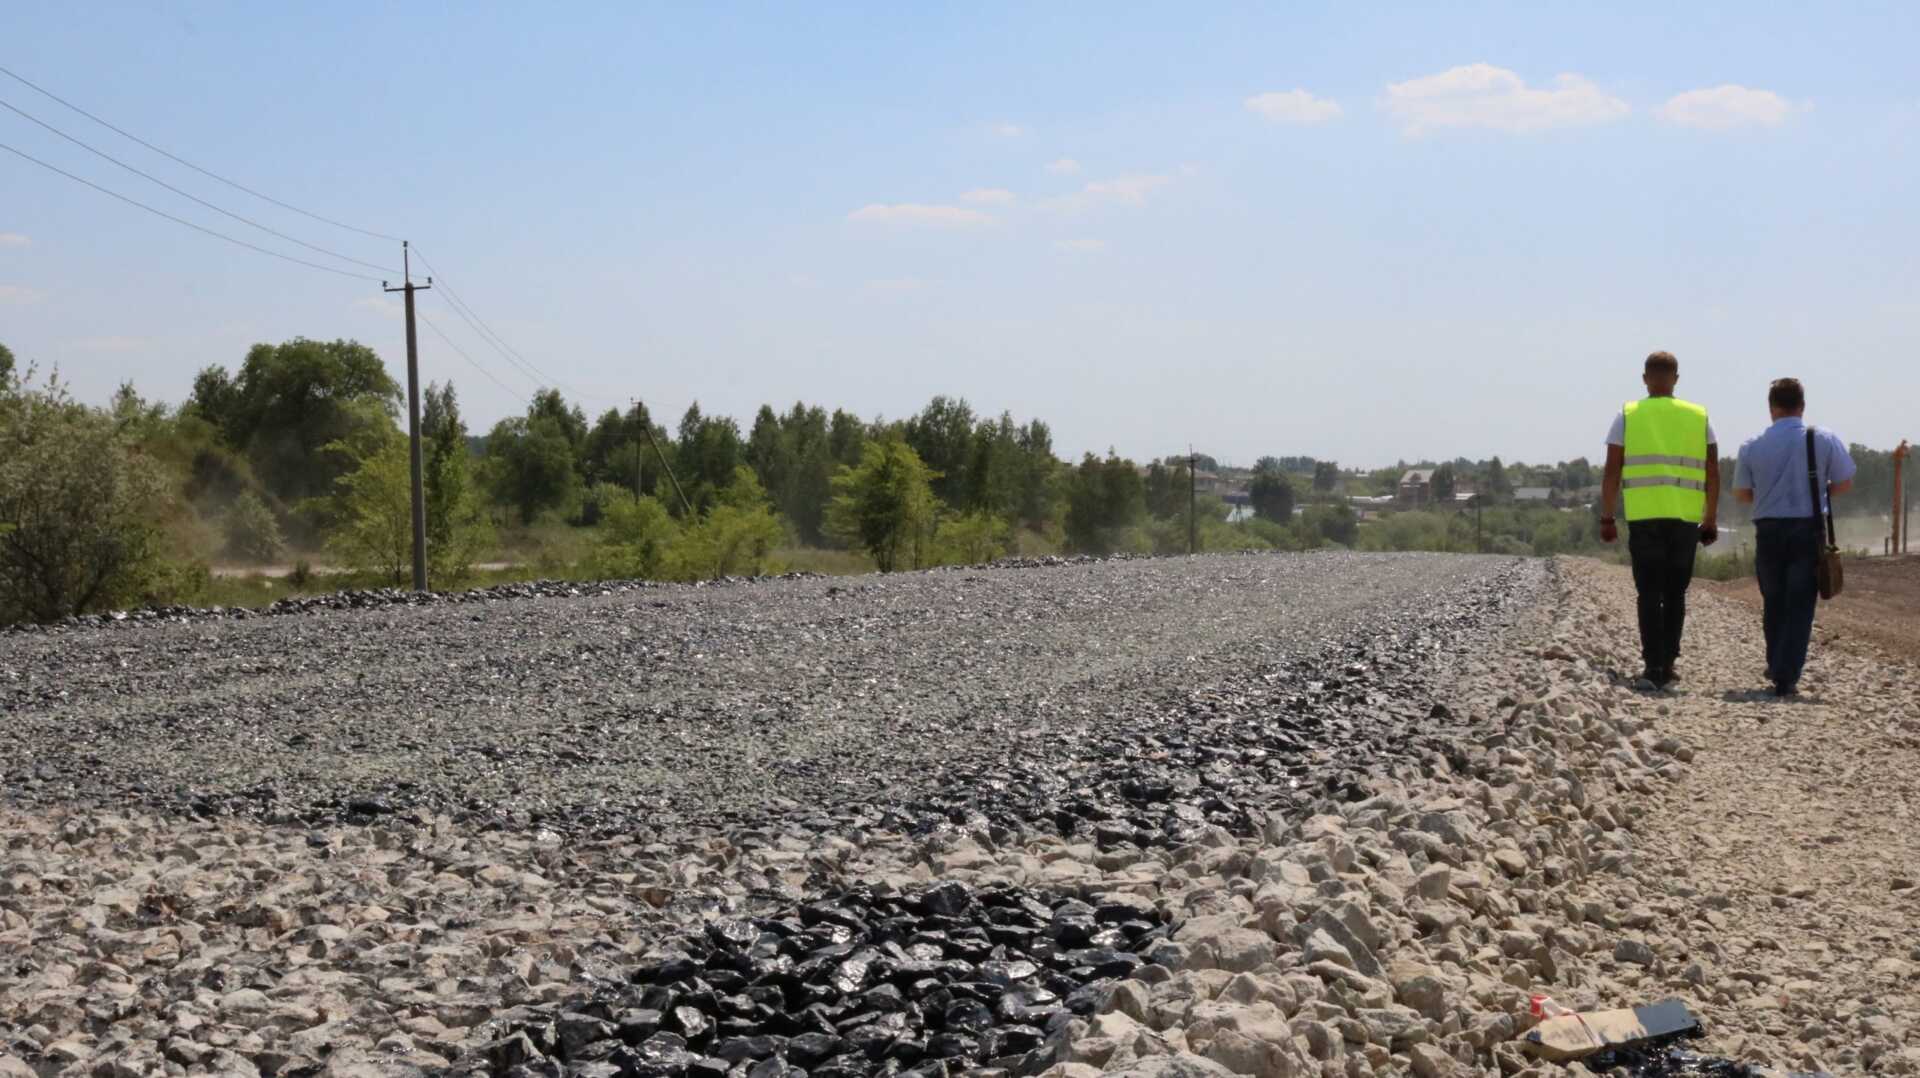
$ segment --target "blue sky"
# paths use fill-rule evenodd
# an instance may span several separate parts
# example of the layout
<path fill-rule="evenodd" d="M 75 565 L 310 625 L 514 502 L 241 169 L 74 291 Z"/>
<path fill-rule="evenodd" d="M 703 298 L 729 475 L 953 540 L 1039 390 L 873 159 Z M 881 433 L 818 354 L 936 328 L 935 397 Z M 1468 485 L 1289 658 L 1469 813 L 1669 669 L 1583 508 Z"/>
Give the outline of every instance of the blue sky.
<path fill-rule="evenodd" d="M 1052 423 L 1060 452 L 1115 449 L 1141 459 L 1198 446 L 1232 461 L 1299 452 L 1366 466 L 1423 456 L 1596 457 L 1610 409 L 1638 390 L 1638 361 L 1656 347 L 1680 355 L 1683 392 L 1711 408 L 1727 447 L 1764 427 L 1766 381 L 1790 373 L 1808 382 L 1812 418 L 1877 447 L 1920 434 L 1920 263 L 1920 9 L 1907 5 L 1624 5 L 1575 13 L 1563 5 L 684 5 L 370 6 L 16 3 L 0 15 L 0 65 L 195 163 L 316 214 L 413 240 L 501 338 L 595 413 L 637 395 L 674 417 L 691 401 L 747 420 L 760 403 L 805 400 L 893 418 L 943 392 Z M 178 400 L 201 365 L 236 365 L 252 341 L 351 336 L 405 367 L 398 308 L 375 285 L 278 262 L 157 219 L 0 151 L 0 340 L 97 400 L 128 378 L 150 395 Z M 180 167 L 0 76 L 0 98 L 223 208 L 358 259 L 397 264 L 396 246 L 284 212 Z M 0 142 L 194 221 L 291 254 L 305 251 L 207 211 L 0 110 Z M 424 375 L 455 380 L 477 428 L 522 405 L 421 327 Z M 534 387 L 431 293 L 421 310 L 517 395 Z"/>

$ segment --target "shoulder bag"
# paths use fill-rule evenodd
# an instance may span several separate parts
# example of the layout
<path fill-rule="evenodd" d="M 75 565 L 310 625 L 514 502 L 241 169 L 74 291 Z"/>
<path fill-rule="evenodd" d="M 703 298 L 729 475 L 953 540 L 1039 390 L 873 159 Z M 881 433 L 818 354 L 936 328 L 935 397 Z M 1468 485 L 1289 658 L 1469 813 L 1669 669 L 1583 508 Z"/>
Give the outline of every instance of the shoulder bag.
<path fill-rule="evenodd" d="M 1808 426 L 1807 433 L 1808 476 L 1811 504 L 1817 529 L 1824 515 L 1824 534 L 1816 560 L 1816 577 L 1820 599 L 1831 600 L 1842 592 L 1844 585 L 1843 565 L 1837 545 L 1830 500 L 1823 515 L 1814 428 Z"/>

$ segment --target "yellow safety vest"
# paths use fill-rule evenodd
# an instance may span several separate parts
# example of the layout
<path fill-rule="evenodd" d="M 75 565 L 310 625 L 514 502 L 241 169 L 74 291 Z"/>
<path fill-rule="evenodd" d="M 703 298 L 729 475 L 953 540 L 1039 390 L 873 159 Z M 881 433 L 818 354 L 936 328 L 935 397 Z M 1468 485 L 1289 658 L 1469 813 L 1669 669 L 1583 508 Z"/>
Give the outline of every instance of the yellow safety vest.
<path fill-rule="evenodd" d="M 1704 517 L 1707 468 L 1718 465 L 1706 459 L 1708 418 L 1706 408 L 1670 397 L 1652 397 L 1625 403 L 1622 485 L 1627 520 L 1678 519 L 1699 524 Z"/>

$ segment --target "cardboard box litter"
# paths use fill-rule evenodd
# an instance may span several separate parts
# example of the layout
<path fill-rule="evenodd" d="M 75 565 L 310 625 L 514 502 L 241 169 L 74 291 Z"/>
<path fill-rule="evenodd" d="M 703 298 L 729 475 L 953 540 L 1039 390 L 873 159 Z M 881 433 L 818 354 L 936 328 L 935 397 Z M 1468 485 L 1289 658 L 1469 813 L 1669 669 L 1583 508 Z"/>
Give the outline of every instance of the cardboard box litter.
<path fill-rule="evenodd" d="M 1529 1054 L 1546 1061 L 1563 1062 L 1578 1059 L 1605 1049 L 1632 1045 L 1698 1030 L 1698 1021 L 1680 999 L 1667 999 L 1657 1003 L 1629 1008 L 1565 1015 L 1547 1020 L 1523 1035 L 1522 1041 Z"/>

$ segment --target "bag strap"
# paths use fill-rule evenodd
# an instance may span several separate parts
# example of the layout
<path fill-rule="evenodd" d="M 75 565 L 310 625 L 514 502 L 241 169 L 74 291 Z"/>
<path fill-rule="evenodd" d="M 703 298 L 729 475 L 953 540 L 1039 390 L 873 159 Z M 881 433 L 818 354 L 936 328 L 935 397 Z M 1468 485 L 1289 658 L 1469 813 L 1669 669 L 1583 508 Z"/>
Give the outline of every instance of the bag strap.
<path fill-rule="evenodd" d="M 1814 428 L 1808 426 L 1806 430 L 1806 444 L 1808 464 L 1808 482 L 1813 516 L 1817 524 L 1824 518 L 1827 544 L 1830 548 L 1836 546 L 1835 530 L 1832 516 L 1830 499 L 1827 504 L 1823 515 L 1822 509 L 1821 493 L 1818 475 L 1818 466 Z"/>

